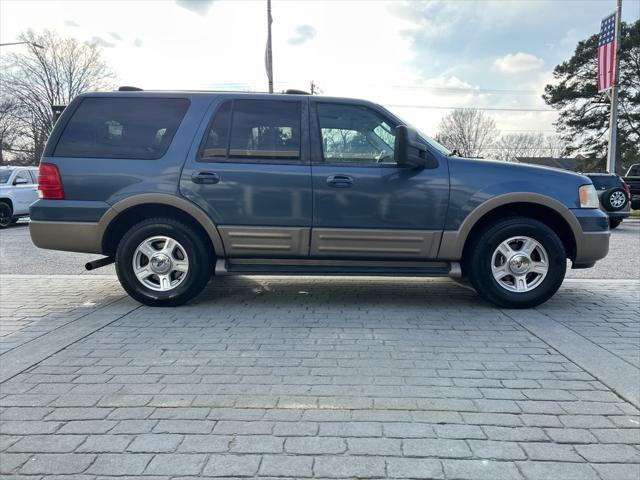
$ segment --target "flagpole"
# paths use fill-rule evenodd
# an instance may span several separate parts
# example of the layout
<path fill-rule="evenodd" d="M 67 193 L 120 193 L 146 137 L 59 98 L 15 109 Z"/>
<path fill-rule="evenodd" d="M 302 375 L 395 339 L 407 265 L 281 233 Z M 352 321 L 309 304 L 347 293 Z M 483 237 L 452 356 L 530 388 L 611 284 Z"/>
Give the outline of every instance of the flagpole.
<path fill-rule="evenodd" d="M 267 0 L 267 14 L 268 26 L 267 49 L 267 65 L 268 85 L 269 93 L 273 93 L 273 75 L 272 52 L 272 46 L 271 25 L 272 21 L 271 10 L 271 0 Z"/>
<path fill-rule="evenodd" d="M 618 117 L 618 101 L 619 79 L 619 56 L 621 37 L 621 18 L 622 0 L 617 0 L 617 4 L 615 26 L 615 46 L 614 69 L 614 79 L 611 91 L 611 103 L 609 129 L 609 143 L 607 165 L 607 172 L 616 174 L 617 135 Z"/>

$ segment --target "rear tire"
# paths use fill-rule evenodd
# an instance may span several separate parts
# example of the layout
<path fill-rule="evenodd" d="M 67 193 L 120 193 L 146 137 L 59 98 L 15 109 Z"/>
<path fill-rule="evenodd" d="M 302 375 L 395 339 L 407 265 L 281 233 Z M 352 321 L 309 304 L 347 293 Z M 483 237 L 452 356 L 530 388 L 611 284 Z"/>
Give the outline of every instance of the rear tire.
<path fill-rule="evenodd" d="M 13 222 L 13 212 L 12 208 L 10 204 L 4 201 L 0 202 L 0 230 L 9 227 Z"/>
<path fill-rule="evenodd" d="M 614 229 L 621 225 L 623 221 L 623 218 L 609 218 L 609 223 L 610 229 Z"/>
<path fill-rule="evenodd" d="M 530 308 L 543 303 L 553 296 L 562 283 L 566 272 L 566 253 L 562 242 L 556 233 L 546 225 L 534 219 L 523 217 L 511 217 L 489 225 L 474 239 L 470 251 L 465 256 L 465 272 L 474 288 L 482 298 L 501 307 L 510 308 Z"/>
<path fill-rule="evenodd" d="M 118 245 L 116 256 L 116 271 L 121 284 L 128 294 L 141 303 L 151 306 L 177 306 L 185 303 L 200 293 L 211 278 L 214 256 L 210 246 L 192 227 L 171 218 L 152 218 L 136 224 L 127 231 Z"/>

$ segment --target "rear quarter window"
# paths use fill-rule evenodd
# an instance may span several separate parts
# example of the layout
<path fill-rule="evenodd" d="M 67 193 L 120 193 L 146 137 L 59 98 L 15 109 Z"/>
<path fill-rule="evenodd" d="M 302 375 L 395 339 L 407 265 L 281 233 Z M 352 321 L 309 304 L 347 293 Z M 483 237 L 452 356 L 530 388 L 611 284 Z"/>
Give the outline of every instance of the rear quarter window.
<path fill-rule="evenodd" d="M 59 157 L 103 158 L 126 159 L 142 159 L 149 160 L 161 158 L 166 152 L 190 104 L 189 99 L 175 98 L 114 98 L 100 97 L 83 99 L 66 126 L 58 142 L 53 155 Z"/>
<path fill-rule="evenodd" d="M 621 187 L 621 182 L 617 176 L 608 176 L 610 175 L 598 176 L 594 175 L 589 177 L 592 181 L 594 185 L 597 190 L 603 190 L 612 188 L 617 187 Z"/>

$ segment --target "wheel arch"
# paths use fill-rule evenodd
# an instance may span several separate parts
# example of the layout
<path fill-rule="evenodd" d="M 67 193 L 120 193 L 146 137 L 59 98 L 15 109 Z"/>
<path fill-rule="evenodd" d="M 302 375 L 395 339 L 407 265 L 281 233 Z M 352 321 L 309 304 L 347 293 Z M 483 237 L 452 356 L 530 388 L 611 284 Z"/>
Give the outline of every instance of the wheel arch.
<path fill-rule="evenodd" d="M 168 194 L 144 194 L 127 198 L 116 203 L 103 215 L 98 224 L 98 236 L 102 243 L 102 250 L 105 255 L 111 255 L 115 253 L 119 239 L 126 230 L 136 223 L 146 218 L 161 216 L 167 216 L 181 220 L 190 225 L 204 237 L 208 240 L 214 252 L 220 255 L 224 254 L 223 244 L 219 233 L 215 224 L 205 212 L 187 200 Z"/>
<path fill-rule="evenodd" d="M 508 216 L 521 216 L 535 219 L 545 224 L 554 230 L 558 234 L 564 245 L 568 258 L 574 260 L 576 256 L 577 242 L 582 230 L 578 221 L 567 207 L 553 198 L 539 194 L 522 192 L 518 193 L 501 195 L 493 198 L 476 207 L 465 219 L 457 231 L 444 231 L 439 254 L 439 259 L 464 260 L 465 253 L 479 233 L 488 225 L 498 219 Z"/>
<path fill-rule="evenodd" d="M 11 198 L 9 197 L 1 197 L 0 200 L 1 203 L 7 203 L 11 208 L 13 212 L 13 202 Z"/>

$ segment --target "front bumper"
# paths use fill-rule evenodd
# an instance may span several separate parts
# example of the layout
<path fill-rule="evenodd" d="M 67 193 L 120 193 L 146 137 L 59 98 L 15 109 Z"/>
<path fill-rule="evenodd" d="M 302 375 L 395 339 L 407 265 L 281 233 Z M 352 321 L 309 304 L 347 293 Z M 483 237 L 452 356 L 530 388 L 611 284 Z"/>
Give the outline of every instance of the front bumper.
<path fill-rule="evenodd" d="M 609 250 L 610 233 L 609 228 L 609 217 L 599 209 L 570 209 L 580 224 L 582 230 L 575 235 L 576 248 L 575 257 L 572 264 L 572 268 L 586 268 L 591 266 L 597 261 L 605 257 Z"/>

